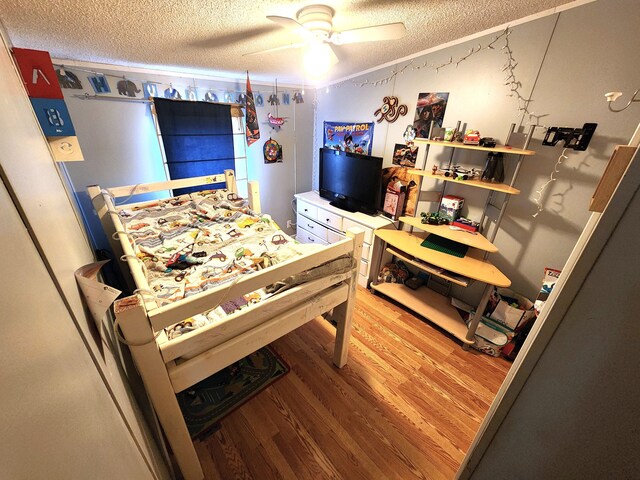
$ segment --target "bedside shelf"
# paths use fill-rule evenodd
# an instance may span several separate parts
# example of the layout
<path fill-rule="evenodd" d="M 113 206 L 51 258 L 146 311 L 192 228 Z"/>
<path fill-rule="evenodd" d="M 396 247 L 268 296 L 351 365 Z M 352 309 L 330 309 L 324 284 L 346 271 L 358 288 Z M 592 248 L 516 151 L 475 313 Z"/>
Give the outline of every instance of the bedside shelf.
<path fill-rule="evenodd" d="M 520 190 L 505 184 L 501 184 L 481 181 L 472 179 L 468 180 L 457 180 L 451 177 L 446 177 L 443 175 L 439 175 L 417 169 L 410 169 L 408 173 L 421 176 L 433 178 L 439 180 L 456 183 L 469 186 L 515 195 L 520 193 Z"/>
<path fill-rule="evenodd" d="M 509 154 L 530 156 L 535 155 L 535 151 L 519 149 L 506 146 L 498 146 L 490 148 L 473 145 L 467 145 L 457 142 L 450 142 L 431 140 L 416 138 L 413 142 L 445 147 L 462 149 L 473 150 L 477 150 L 487 152 L 496 152 Z"/>

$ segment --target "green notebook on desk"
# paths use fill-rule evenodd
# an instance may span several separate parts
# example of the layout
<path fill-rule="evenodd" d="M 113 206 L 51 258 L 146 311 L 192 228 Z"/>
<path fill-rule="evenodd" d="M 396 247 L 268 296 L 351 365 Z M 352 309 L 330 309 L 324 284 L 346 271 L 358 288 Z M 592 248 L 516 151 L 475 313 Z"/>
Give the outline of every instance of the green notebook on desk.
<path fill-rule="evenodd" d="M 469 247 L 460 243 L 431 233 L 421 244 L 421 246 L 435 250 L 440 252 L 458 257 L 464 257 Z"/>

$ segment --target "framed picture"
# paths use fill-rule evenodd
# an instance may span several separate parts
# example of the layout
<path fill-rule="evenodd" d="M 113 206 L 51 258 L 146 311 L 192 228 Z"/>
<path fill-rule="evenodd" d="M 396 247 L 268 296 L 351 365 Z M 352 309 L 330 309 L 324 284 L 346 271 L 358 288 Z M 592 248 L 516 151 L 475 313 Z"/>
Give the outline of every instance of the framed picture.
<path fill-rule="evenodd" d="M 449 97 L 449 93 L 439 92 L 437 93 L 420 93 L 418 97 L 415 116 L 413 125 L 417 132 L 416 134 L 417 138 L 428 138 L 429 130 L 432 120 L 434 123 L 434 127 L 442 128 L 443 121 Z"/>
<path fill-rule="evenodd" d="M 413 168 L 415 167 L 418 153 L 418 146 L 409 146 L 402 144 L 395 144 L 392 161 L 393 164 L 396 165 Z"/>

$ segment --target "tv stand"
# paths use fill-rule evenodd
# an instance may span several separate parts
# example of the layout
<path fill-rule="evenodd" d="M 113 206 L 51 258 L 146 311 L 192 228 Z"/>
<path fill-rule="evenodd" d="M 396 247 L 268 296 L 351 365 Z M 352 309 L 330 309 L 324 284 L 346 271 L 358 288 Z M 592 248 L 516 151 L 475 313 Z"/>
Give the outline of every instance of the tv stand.
<path fill-rule="evenodd" d="M 377 277 L 378 271 L 370 271 L 370 265 L 375 258 L 383 253 L 380 249 L 382 242 L 374 236 L 373 231 L 382 228 L 394 228 L 394 222 L 383 216 L 373 216 L 360 212 L 354 212 L 343 209 L 344 203 L 330 201 L 321 197 L 315 192 L 311 191 L 294 195 L 297 201 L 296 234 L 296 240 L 302 243 L 330 244 L 344 239 L 346 230 L 352 227 L 361 228 L 365 233 L 358 279 L 358 283 L 363 287 L 367 287 L 371 280 Z"/>

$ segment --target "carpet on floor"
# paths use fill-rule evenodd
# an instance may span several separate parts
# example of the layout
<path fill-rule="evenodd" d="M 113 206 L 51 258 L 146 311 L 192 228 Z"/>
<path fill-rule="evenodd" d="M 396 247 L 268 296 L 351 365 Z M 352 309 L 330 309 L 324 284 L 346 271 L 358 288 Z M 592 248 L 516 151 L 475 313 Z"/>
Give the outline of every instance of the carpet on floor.
<path fill-rule="evenodd" d="M 220 428 L 220 420 L 278 379 L 282 377 L 289 371 L 289 367 L 270 346 L 266 346 L 196 384 L 176 396 L 192 439 L 201 440 Z"/>

